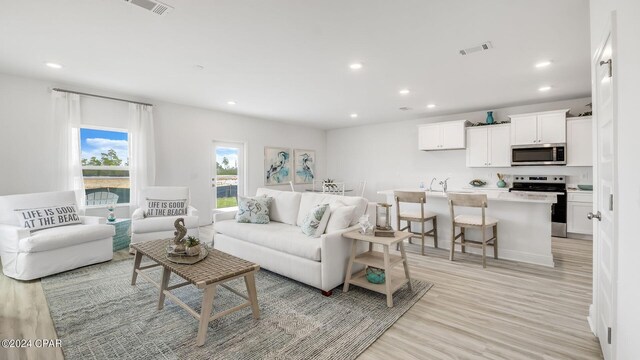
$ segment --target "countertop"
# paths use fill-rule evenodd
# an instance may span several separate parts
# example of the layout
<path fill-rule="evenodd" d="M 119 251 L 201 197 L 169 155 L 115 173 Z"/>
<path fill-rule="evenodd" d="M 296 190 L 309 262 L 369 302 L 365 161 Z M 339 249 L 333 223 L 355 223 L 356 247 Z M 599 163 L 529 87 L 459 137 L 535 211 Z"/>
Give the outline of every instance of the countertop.
<path fill-rule="evenodd" d="M 525 192 L 492 191 L 489 189 L 484 190 L 478 189 L 470 189 L 464 188 L 462 189 L 454 189 L 448 190 L 448 192 L 469 193 L 473 193 L 486 194 L 489 201 L 503 201 L 510 202 L 533 203 L 546 203 L 551 204 L 557 202 L 557 193 Z M 431 191 L 423 189 L 409 188 L 397 189 L 379 191 L 378 194 L 385 195 L 393 195 L 393 191 L 408 191 L 425 192 L 427 197 L 438 198 L 446 198 L 446 194 L 441 191 Z"/>

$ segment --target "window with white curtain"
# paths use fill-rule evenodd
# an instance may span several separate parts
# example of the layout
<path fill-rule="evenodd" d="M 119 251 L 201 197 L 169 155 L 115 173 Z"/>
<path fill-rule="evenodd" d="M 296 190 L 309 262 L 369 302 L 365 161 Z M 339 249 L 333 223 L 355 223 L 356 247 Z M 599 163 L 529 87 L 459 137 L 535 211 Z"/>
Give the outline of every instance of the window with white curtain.
<path fill-rule="evenodd" d="M 80 145 L 82 169 L 87 206 L 102 206 L 112 204 L 130 204 L 130 189 L 131 185 L 129 163 L 129 134 L 126 129 L 119 129 L 81 126 L 80 131 Z"/>

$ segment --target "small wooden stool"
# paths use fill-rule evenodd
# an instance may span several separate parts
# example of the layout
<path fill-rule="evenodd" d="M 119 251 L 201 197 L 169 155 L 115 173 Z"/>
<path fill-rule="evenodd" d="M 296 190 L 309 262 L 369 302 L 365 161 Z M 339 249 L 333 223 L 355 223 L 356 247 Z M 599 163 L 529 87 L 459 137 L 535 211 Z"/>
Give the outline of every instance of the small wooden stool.
<path fill-rule="evenodd" d="M 396 202 L 397 216 L 397 231 L 407 231 L 411 233 L 413 238 L 420 236 L 421 240 L 421 254 L 424 255 L 424 240 L 425 236 L 432 236 L 434 239 L 434 247 L 438 248 L 437 221 L 437 214 L 429 211 L 425 210 L 426 198 L 426 193 L 424 192 L 394 191 L 394 197 Z M 420 212 L 413 213 L 401 211 L 400 203 L 409 203 L 420 204 Z M 411 222 L 420 222 L 421 228 L 419 232 L 415 232 L 411 230 Z M 425 231 L 425 222 L 429 222 L 430 221 L 432 225 L 432 229 L 428 231 Z M 402 220 L 406 221 L 406 227 L 402 228 L 401 225 Z M 408 240 L 411 241 L 411 236 Z"/>

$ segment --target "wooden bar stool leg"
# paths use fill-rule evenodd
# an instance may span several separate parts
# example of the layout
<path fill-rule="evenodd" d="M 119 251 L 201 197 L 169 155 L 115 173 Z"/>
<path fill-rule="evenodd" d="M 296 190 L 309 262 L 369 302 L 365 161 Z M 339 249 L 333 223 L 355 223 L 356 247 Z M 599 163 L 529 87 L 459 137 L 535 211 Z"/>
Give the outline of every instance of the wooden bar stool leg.
<path fill-rule="evenodd" d="M 482 231 L 482 262 L 483 268 L 486 268 L 486 231 L 485 227 L 481 227 Z"/>
<path fill-rule="evenodd" d="M 412 232 L 411 221 L 408 220 L 406 221 L 407 223 L 408 232 Z M 412 238 L 414 237 L 410 237 L 408 240 L 409 244 L 412 244 Z"/>
<path fill-rule="evenodd" d="M 462 253 L 466 253 L 466 247 L 465 228 L 463 227 L 461 227 L 461 251 Z"/>
<path fill-rule="evenodd" d="M 437 248 L 438 248 L 438 238 L 437 223 L 437 219 L 435 216 L 432 220 L 433 229 L 434 247 Z"/>
<path fill-rule="evenodd" d="M 423 220 L 421 223 L 421 255 L 424 256 L 424 240 L 425 236 L 424 231 L 425 222 Z"/>
<path fill-rule="evenodd" d="M 497 259 L 498 259 L 498 226 L 497 224 L 493 226 L 494 244 L 494 258 Z"/>
<path fill-rule="evenodd" d="M 450 252 L 450 261 L 452 261 L 454 260 L 455 242 L 456 235 L 455 234 L 455 223 L 452 227 L 451 243 Z"/>

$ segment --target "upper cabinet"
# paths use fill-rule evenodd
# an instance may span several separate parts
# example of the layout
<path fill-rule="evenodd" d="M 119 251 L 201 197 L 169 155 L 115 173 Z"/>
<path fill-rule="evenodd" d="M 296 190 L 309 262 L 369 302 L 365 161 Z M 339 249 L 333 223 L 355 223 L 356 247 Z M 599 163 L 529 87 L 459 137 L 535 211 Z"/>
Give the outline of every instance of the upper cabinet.
<path fill-rule="evenodd" d="M 592 145 L 592 120 L 591 116 L 586 116 L 567 119 L 567 166 L 593 166 Z"/>
<path fill-rule="evenodd" d="M 443 122 L 419 125 L 418 132 L 418 142 L 419 150 L 436 150 L 459 149 L 464 149 L 466 145 L 466 135 L 465 128 L 468 122 L 464 120 Z"/>
<path fill-rule="evenodd" d="M 511 145 L 532 145 L 554 143 L 566 143 L 566 114 L 570 109 L 517 115 L 510 115 L 511 121 Z"/>
<path fill-rule="evenodd" d="M 467 128 L 467 167 L 510 167 L 510 124 L 503 124 L 499 125 L 492 125 Z"/>

